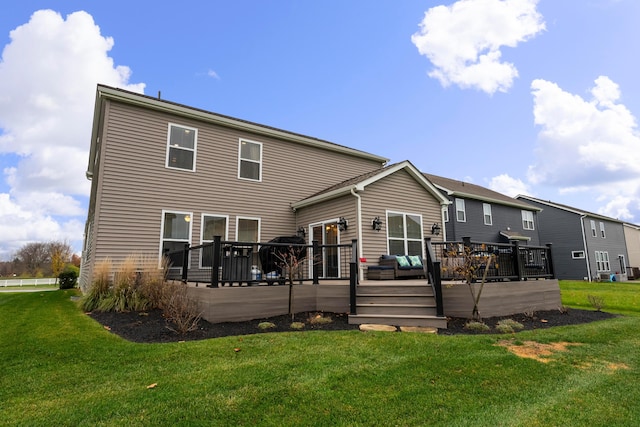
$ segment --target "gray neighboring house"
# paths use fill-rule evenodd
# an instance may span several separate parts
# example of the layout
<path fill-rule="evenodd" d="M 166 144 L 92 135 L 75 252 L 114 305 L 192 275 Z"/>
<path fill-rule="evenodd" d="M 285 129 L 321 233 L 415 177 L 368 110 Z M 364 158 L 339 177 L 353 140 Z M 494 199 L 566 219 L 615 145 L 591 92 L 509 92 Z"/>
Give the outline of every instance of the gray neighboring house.
<path fill-rule="evenodd" d="M 539 227 L 539 235 L 542 240 L 553 244 L 553 254 L 555 274 L 558 279 L 588 280 L 608 280 L 612 274 L 616 274 L 617 280 L 627 280 L 626 272 L 629 259 L 625 237 L 624 225 L 622 221 L 576 208 L 519 194 L 518 199 L 539 207 L 543 209 L 538 213 Z"/>
<path fill-rule="evenodd" d="M 445 213 L 446 241 L 460 241 L 465 237 L 470 237 L 473 242 L 507 243 L 517 241 L 524 245 L 539 246 L 548 242 L 539 238 L 537 223 L 537 215 L 541 208 L 478 185 L 470 183 L 428 174 L 424 174 L 432 183 L 450 199 L 451 203 Z"/>

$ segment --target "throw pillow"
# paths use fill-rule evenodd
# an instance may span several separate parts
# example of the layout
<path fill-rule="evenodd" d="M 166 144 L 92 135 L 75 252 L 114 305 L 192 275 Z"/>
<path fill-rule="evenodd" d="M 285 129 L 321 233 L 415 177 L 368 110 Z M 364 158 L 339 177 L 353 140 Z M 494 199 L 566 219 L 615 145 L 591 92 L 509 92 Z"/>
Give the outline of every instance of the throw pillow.
<path fill-rule="evenodd" d="M 409 256 L 410 261 L 412 266 L 417 267 L 422 267 L 422 261 L 420 256 L 415 255 L 413 256 Z"/>
<path fill-rule="evenodd" d="M 409 261 L 405 256 L 397 255 L 396 258 L 397 261 L 399 266 L 402 267 L 410 267 L 410 265 Z"/>

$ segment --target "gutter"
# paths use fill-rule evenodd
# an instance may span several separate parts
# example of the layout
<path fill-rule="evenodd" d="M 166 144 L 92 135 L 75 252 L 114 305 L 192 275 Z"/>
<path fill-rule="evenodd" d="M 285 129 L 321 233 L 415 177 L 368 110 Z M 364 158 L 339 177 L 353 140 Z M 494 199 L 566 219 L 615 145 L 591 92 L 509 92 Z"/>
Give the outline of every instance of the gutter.
<path fill-rule="evenodd" d="M 357 222 L 358 226 L 357 228 L 358 250 L 358 260 L 357 260 L 359 268 L 358 276 L 360 281 L 364 280 L 363 269 L 359 262 L 359 258 L 363 256 L 362 235 L 362 220 L 361 197 L 355 191 L 354 187 L 351 188 L 351 193 L 357 200 Z"/>
<path fill-rule="evenodd" d="M 590 256 L 587 245 L 585 230 L 584 223 L 584 219 L 588 216 L 583 214 L 580 217 L 581 228 L 583 241 L 583 247 L 585 251 L 586 267 L 587 267 L 588 281 L 592 283 L 592 280 L 590 268 Z"/>

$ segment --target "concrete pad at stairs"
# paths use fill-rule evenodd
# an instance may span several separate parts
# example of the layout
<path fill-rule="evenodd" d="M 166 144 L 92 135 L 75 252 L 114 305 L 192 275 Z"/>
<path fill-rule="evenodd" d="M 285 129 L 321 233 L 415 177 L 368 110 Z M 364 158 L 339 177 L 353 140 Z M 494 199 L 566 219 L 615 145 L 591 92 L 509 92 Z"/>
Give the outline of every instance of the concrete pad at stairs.
<path fill-rule="evenodd" d="M 375 331 L 394 332 L 398 330 L 395 326 L 378 324 L 361 324 L 358 328 L 362 331 Z"/>
<path fill-rule="evenodd" d="M 411 332 L 422 333 L 433 334 L 437 334 L 437 328 L 431 327 L 409 326 L 401 326 L 400 329 L 401 332 Z"/>

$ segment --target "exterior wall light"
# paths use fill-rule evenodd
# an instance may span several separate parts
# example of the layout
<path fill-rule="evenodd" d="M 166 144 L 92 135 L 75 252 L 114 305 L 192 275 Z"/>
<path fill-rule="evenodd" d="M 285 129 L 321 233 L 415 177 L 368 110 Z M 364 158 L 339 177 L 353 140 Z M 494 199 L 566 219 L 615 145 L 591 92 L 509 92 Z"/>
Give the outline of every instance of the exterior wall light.
<path fill-rule="evenodd" d="M 441 228 L 438 223 L 434 223 L 432 226 L 431 230 L 431 234 L 436 235 L 436 236 L 440 234 L 441 230 Z"/>
<path fill-rule="evenodd" d="M 380 231 L 382 226 L 382 222 L 378 216 L 372 220 L 372 229 L 376 231 Z"/>

